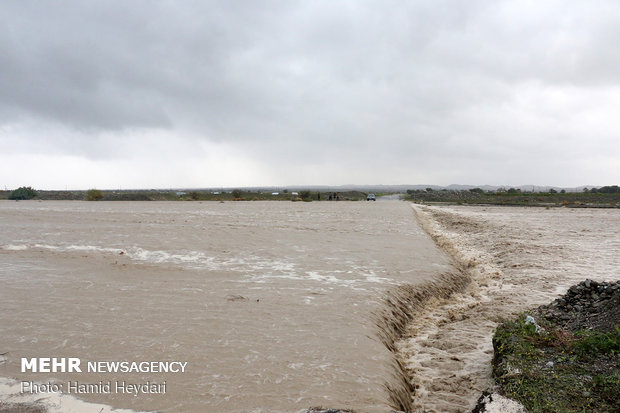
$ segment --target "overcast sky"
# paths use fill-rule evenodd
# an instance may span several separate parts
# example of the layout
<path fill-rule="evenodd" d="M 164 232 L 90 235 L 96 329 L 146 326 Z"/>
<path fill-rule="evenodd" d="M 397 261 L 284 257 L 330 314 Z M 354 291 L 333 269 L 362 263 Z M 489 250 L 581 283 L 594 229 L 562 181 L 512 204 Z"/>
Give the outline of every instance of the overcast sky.
<path fill-rule="evenodd" d="M 0 2 L 0 186 L 11 189 L 23 185 L 43 189 L 208 187 L 310 184 L 388 184 L 603 185 L 620 184 L 620 1 L 383 0 L 229 1 L 78 0 L 52 1 L 7 0 Z"/>

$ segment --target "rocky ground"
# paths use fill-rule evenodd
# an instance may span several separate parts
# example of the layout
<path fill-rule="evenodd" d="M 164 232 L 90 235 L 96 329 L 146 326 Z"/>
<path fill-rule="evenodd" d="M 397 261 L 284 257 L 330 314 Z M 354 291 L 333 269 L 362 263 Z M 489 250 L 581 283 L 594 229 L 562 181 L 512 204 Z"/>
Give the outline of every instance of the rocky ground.
<path fill-rule="evenodd" d="M 620 282 L 598 282 L 587 280 L 571 287 L 565 295 L 548 304 L 522 315 L 515 321 L 508 321 L 498 327 L 493 340 L 494 348 L 493 373 L 499 387 L 486 392 L 480 399 L 473 413 L 504 411 L 493 401 L 505 401 L 502 395 L 519 401 L 523 406 L 513 406 L 515 412 L 616 412 L 620 411 L 620 355 Z"/>
<path fill-rule="evenodd" d="M 612 332 L 619 326 L 620 314 L 620 282 L 598 282 L 590 280 L 586 280 L 580 284 L 572 286 L 565 295 L 548 305 L 539 307 L 535 312 L 556 325 L 562 328 L 575 332 L 582 330 L 596 330 L 606 332 Z"/>

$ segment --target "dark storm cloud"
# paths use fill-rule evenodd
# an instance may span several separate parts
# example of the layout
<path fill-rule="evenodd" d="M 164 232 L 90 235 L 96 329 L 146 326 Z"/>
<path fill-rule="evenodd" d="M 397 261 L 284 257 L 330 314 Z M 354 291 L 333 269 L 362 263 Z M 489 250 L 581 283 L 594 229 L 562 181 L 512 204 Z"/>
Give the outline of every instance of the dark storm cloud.
<path fill-rule="evenodd" d="M 166 130 L 192 140 L 238 144 L 261 160 L 272 160 L 284 156 L 304 156 L 351 161 L 362 159 L 430 164 L 437 160 L 467 169 L 472 162 L 529 154 L 536 147 L 542 157 L 562 151 L 568 158 L 578 156 L 588 144 L 574 129 L 598 112 L 607 123 L 606 114 L 616 102 L 620 70 L 620 54 L 615 51 L 620 32 L 620 3 L 613 1 L 565 2 L 440 0 L 436 1 L 243 1 L 221 2 L 189 1 L 73 1 L 54 2 L 10 1 L 0 4 L 0 122 L 7 124 L 48 121 L 74 131 L 83 131 L 59 140 L 57 145 L 92 156 L 102 150 L 92 135 L 144 129 Z M 618 131 L 617 124 L 588 129 L 590 141 L 608 144 L 610 131 Z M 567 153 L 565 142 L 572 141 L 575 150 Z"/>

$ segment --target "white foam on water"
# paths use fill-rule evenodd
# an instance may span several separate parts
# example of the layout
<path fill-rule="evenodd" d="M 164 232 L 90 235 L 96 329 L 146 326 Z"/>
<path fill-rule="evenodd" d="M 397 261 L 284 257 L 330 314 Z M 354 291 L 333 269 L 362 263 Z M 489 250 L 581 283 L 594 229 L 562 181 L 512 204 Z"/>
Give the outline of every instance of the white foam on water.
<path fill-rule="evenodd" d="M 2 245 L 3 249 L 11 251 L 19 251 L 33 248 L 61 252 L 83 251 L 88 252 L 98 252 L 116 254 L 123 254 L 134 261 L 156 264 L 170 264 L 181 265 L 191 269 L 224 270 L 242 272 L 254 272 L 268 270 L 286 272 L 294 271 L 295 264 L 280 260 L 269 260 L 255 255 L 239 256 L 211 256 L 199 251 L 190 251 L 174 252 L 162 250 L 150 250 L 135 246 L 126 248 L 106 247 L 95 245 L 82 245 L 78 244 L 58 245 L 36 243 L 34 244 L 14 244 Z"/>
<path fill-rule="evenodd" d="M 333 275 L 328 275 L 322 274 L 316 271 L 306 271 L 307 278 L 311 280 L 317 281 L 323 284 L 332 284 L 341 286 L 352 287 L 357 282 L 354 280 L 347 280 L 339 279 Z"/>
<path fill-rule="evenodd" d="M 213 257 L 207 257 L 204 253 L 196 251 L 190 251 L 183 254 L 170 252 L 162 250 L 155 250 L 151 251 L 138 247 L 131 247 L 127 252 L 128 257 L 140 261 L 159 264 L 160 263 L 189 264 L 200 264 L 207 268 L 212 267 Z"/>
<path fill-rule="evenodd" d="M 368 284 L 382 283 L 381 278 L 377 277 L 365 277 L 364 274 L 361 274 L 363 278 L 353 279 L 344 279 L 338 278 L 334 272 L 326 271 L 308 271 L 302 272 L 288 271 L 283 273 L 271 272 L 264 273 L 262 272 L 252 275 L 248 274 L 249 278 L 244 282 L 261 283 L 267 283 L 271 280 L 278 279 L 278 280 L 305 281 L 310 281 L 318 283 L 319 285 L 343 287 L 358 290 L 364 290 Z M 392 280 L 385 279 L 387 282 Z"/>
<path fill-rule="evenodd" d="M 17 245 L 13 244 L 7 244 L 9 245 L 4 245 L 3 244 L 2 249 L 10 251 L 19 251 L 26 250 L 28 249 L 28 245 L 21 244 Z"/>
<path fill-rule="evenodd" d="M 113 248 L 103 247 L 91 245 L 69 245 L 63 248 L 68 251 L 92 251 L 105 252 L 118 253 L 122 252 L 122 250 L 117 248 Z"/>
<path fill-rule="evenodd" d="M 53 245 L 45 244 L 37 244 L 39 243 L 35 244 L 34 245 L 35 248 L 53 250 L 61 250 L 62 248 L 63 247 Z"/>
<path fill-rule="evenodd" d="M 56 245 L 37 243 L 33 244 L 11 244 L 2 246 L 3 250 L 18 251 L 34 248 L 58 252 L 91 252 L 117 255 L 122 254 L 133 261 L 151 264 L 165 264 L 178 265 L 188 269 L 215 271 L 229 271 L 245 273 L 253 282 L 261 283 L 269 279 L 311 280 L 322 283 L 351 288 L 361 288 L 366 284 L 396 284 L 393 279 L 378 275 L 375 271 L 367 267 L 361 267 L 347 263 L 348 271 L 335 269 L 325 270 L 300 271 L 297 264 L 287 259 L 268 259 L 255 255 L 238 255 L 234 256 L 222 255 L 209 255 L 201 251 L 181 251 L 175 252 L 163 250 L 151 250 L 136 246 L 131 246 L 126 248 L 108 247 L 97 245 L 78 244 Z"/>
<path fill-rule="evenodd" d="M 387 284 L 394 283 L 394 280 L 387 278 L 378 276 L 374 271 L 371 271 L 367 272 L 362 272 L 358 274 L 364 277 L 366 282 L 372 283 L 376 283 Z"/>

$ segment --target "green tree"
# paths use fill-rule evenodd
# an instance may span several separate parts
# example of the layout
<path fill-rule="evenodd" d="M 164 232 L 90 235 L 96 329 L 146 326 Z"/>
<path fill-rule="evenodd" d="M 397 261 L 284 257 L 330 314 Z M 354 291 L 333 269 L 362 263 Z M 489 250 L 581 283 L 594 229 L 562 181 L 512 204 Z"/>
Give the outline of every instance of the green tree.
<path fill-rule="evenodd" d="M 311 198 L 311 192 L 307 190 L 304 190 L 299 192 L 299 196 L 303 199 L 301 200 L 307 200 Z"/>
<path fill-rule="evenodd" d="M 233 198 L 237 199 L 241 198 L 242 192 L 240 189 L 234 189 L 232 192 L 232 194 Z"/>
<path fill-rule="evenodd" d="M 199 192 L 193 191 L 189 193 L 190 198 L 193 200 L 199 200 L 200 196 Z"/>
<path fill-rule="evenodd" d="M 89 201 L 98 201 L 102 199 L 103 197 L 103 192 L 97 189 L 89 189 L 86 193 L 86 200 Z"/>
<path fill-rule="evenodd" d="M 19 187 L 19 188 L 11 192 L 10 196 L 9 194 L 9 199 L 14 200 L 24 200 L 31 199 L 37 196 L 37 192 L 31 187 Z"/>

